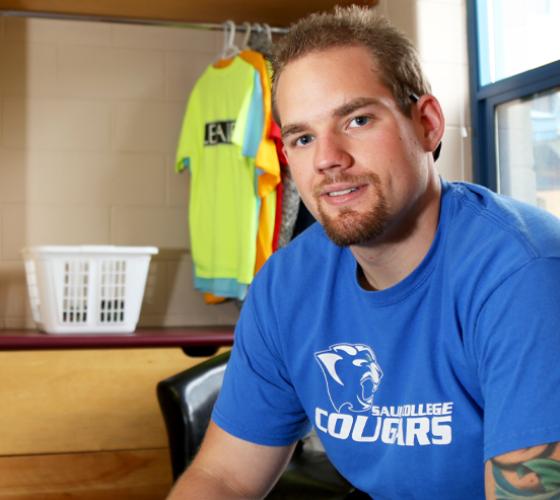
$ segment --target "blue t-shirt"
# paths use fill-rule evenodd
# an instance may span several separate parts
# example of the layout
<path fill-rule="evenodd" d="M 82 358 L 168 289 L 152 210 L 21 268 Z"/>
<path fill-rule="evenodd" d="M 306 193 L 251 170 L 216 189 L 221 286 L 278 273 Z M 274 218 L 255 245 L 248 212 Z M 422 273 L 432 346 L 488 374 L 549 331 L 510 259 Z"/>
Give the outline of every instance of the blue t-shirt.
<path fill-rule="evenodd" d="M 353 485 L 378 499 L 484 499 L 484 461 L 507 451 L 560 440 L 560 327 L 560 221 L 545 212 L 496 195 L 482 187 L 464 183 L 444 183 L 439 223 L 433 245 L 419 266 L 401 282 L 383 291 L 365 291 L 357 281 L 357 264 L 349 249 L 334 246 L 317 223 L 271 258 L 253 282 L 235 334 L 235 344 L 212 420 L 226 431 L 245 440 L 266 445 L 286 445 L 303 436 L 313 424 L 333 464 Z"/>

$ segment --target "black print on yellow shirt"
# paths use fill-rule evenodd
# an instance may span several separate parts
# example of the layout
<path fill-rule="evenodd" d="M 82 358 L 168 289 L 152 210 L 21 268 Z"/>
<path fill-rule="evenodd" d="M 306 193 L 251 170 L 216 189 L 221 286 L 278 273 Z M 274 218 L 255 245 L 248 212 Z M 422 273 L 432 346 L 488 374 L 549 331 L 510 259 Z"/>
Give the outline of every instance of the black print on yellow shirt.
<path fill-rule="evenodd" d="M 228 121 L 221 121 L 206 123 L 205 126 L 204 146 L 213 146 L 221 144 L 232 144 L 232 139 L 235 122 L 233 119 Z"/>

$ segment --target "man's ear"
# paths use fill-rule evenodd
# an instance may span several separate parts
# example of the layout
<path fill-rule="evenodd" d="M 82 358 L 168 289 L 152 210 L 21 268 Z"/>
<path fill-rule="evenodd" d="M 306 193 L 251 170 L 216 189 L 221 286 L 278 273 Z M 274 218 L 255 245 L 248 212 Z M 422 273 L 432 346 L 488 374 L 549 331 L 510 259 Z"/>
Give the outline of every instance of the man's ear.
<path fill-rule="evenodd" d="M 419 98 L 418 102 L 412 107 L 412 115 L 416 120 L 420 129 L 420 138 L 425 150 L 433 153 L 441 143 L 445 127 L 445 119 L 439 101 L 433 96 L 429 94 L 425 94 Z"/>

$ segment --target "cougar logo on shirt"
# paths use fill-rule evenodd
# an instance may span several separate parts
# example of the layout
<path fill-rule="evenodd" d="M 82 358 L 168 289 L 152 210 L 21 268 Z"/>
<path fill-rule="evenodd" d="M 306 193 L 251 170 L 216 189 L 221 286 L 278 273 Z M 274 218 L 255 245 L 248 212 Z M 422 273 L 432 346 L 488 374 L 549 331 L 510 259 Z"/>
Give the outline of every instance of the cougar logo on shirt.
<path fill-rule="evenodd" d="M 329 349 L 315 353 L 315 357 L 319 363 L 324 375 L 330 400 L 335 410 L 339 413 L 343 408 L 356 413 L 371 411 L 373 406 L 374 394 L 377 390 L 382 377 L 383 373 L 378 363 L 374 352 L 369 346 L 362 344 L 354 344 L 343 343 L 332 345 Z"/>
<path fill-rule="evenodd" d="M 454 401 L 435 401 L 385 405 L 374 404 L 374 395 L 378 389 L 383 373 L 372 348 L 364 344 L 338 343 L 314 354 L 324 375 L 329 398 L 334 411 L 330 411 L 322 406 L 315 406 L 315 418 L 314 423 L 317 431 L 338 440 L 349 440 L 361 443 L 381 443 L 385 445 L 406 446 L 449 445 L 453 438 L 452 422 Z M 392 396 L 383 394 L 384 399 Z"/>

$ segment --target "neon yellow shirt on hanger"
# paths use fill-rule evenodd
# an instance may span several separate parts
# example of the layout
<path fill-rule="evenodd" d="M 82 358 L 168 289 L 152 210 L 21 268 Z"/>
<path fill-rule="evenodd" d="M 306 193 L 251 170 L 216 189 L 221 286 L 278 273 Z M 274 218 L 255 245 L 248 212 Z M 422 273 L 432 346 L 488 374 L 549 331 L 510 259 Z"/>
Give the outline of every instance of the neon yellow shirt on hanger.
<path fill-rule="evenodd" d="M 243 156 L 240 147 L 232 143 L 232 136 L 244 101 L 254 91 L 255 70 L 252 66 L 239 58 L 235 58 L 231 64 L 221 70 L 210 65 L 197 81 L 189 99 L 177 150 L 176 163 L 177 172 L 188 167 L 191 174 L 189 209 L 189 223 L 192 255 L 196 277 L 206 279 L 234 279 L 243 284 L 249 284 L 253 277 L 255 261 L 255 242 L 258 224 L 258 211 L 254 159 Z"/>

